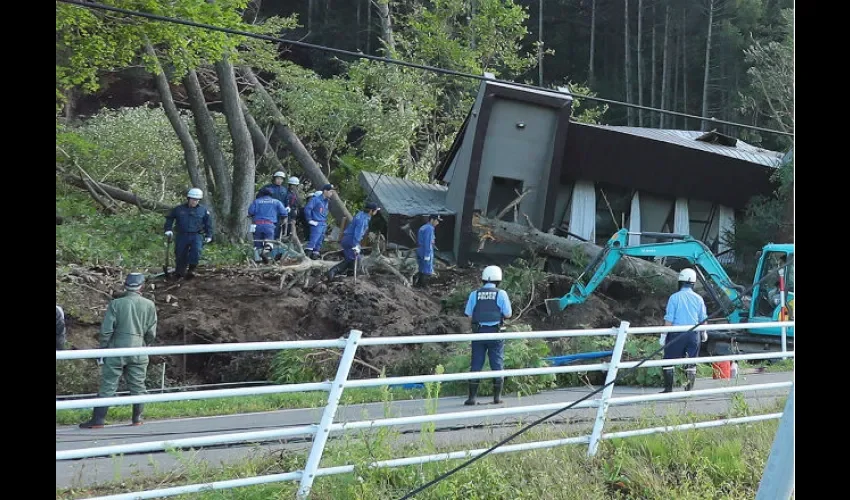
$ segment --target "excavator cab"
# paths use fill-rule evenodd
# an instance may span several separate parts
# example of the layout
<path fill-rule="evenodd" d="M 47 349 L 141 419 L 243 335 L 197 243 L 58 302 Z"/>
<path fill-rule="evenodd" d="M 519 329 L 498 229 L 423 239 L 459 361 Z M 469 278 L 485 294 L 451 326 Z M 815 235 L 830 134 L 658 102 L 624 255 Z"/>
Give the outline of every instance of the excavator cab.
<path fill-rule="evenodd" d="M 770 322 L 787 320 L 793 318 L 794 289 L 794 244 L 768 244 L 763 249 L 760 256 L 753 282 L 752 297 L 749 313 L 749 322 Z M 768 329 L 760 329 L 753 331 L 762 335 L 781 336 L 781 328 L 772 328 Z M 787 328 L 786 334 L 788 338 L 793 337 L 793 328 Z"/>

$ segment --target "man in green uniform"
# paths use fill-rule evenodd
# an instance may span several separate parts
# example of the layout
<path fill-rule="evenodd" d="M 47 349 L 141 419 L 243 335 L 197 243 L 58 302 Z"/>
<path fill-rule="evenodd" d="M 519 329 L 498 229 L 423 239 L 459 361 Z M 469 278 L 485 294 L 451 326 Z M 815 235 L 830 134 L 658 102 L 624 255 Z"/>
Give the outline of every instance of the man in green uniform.
<path fill-rule="evenodd" d="M 140 295 L 144 282 L 144 274 L 132 273 L 127 276 L 124 286 L 126 293 L 122 296 L 111 301 L 106 311 L 100 332 L 100 348 L 121 348 L 142 347 L 151 344 L 156 337 L 157 313 L 154 302 Z M 120 377 L 124 374 L 130 395 L 146 394 L 145 378 L 149 360 L 147 354 L 137 356 L 113 357 L 101 358 L 98 362 L 101 366 L 101 382 L 98 397 L 114 397 Z M 80 428 L 103 428 L 108 407 L 98 407 L 93 409 L 93 417 L 88 421 L 80 424 Z M 132 425 L 141 425 L 143 404 L 133 404 Z"/>

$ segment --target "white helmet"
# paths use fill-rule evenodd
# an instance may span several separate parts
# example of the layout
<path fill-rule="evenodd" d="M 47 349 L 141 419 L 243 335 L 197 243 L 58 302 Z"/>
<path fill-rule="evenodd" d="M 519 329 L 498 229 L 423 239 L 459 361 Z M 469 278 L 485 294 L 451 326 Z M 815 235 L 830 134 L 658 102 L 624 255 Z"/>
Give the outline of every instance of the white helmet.
<path fill-rule="evenodd" d="M 678 280 L 680 282 L 695 283 L 697 276 L 695 270 L 689 268 L 685 268 L 679 273 Z"/>
<path fill-rule="evenodd" d="M 280 171 L 276 172 L 275 172 L 272 177 L 278 177 L 285 178 L 286 176 L 284 172 Z"/>
<path fill-rule="evenodd" d="M 187 194 L 187 198 L 190 198 L 199 200 L 203 199 L 203 193 L 201 189 L 195 188 L 193 188 L 189 190 Z"/>
<path fill-rule="evenodd" d="M 488 266 L 483 270 L 482 275 L 482 281 L 489 282 L 502 282 L 502 271 L 500 267 L 496 266 Z"/>
<path fill-rule="evenodd" d="M 298 177 L 293 177 L 295 176 L 288 178 L 288 184 L 293 185 L 300 185 L 300 181 Z"/>

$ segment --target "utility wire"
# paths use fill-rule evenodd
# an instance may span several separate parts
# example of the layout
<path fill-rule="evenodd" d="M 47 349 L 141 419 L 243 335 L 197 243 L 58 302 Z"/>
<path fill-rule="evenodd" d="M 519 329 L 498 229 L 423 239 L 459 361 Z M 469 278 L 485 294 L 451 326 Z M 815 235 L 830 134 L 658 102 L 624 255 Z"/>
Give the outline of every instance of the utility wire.
<path fill-rule="evenodd" d="M 538 91 L 557 92 L 553 89 L 534 85 L 520 83 L 442 68 L 372 55 L 294 40 L 290 40 L 273 36 L 221 27 L 187 20 L 137 11 L 91 2 L 82 2 L 78 0 L 55 0 L 59 2 L 86 8 L 110 11 L 138 17 L 178 24 L 279 43 L 352 57 L 399 65 L 441 74 L 522 87 Z M 622 106 L 703 121 L 769 133 L 793 137 L 794 133 L 787 132 L 761 127 L 655 108 L 608 99 L 579 94 L 570 91 L 569 95 L 573 97 L 602 103 Z"/>
<path fill-rule="evenodd" d="M 522 434 L 543 422 L 573 407 L 579 403 L 602 391 L 607 387 L 616 383 L 620 378 L 620 373 L 627 373 L 638 368 L 646 362 L 665 349 L 665 345 L 643 358 L 638 364 L 633 367 L 622 370 L 612 381 L 607 383 L 583 397 L 560 409 L 554 411 L 536 420 L 507 437 L 480 454 L 466 461 L 425 484 L 411 491 L 398 500 L 406 500 L 412 498 L 419 493 L 465 468 Z M 740 295 L 745 295 L 749 293 L 757 286 L 769 278 L 776 275 L 774 273 L 786 267 L 794 261 L 793 256 L 790 261 L 768 272 Z M 683 333 L 689 333 L 724 311 L 721 307 L 704 320 Z M 679 335 L 668 343 L 672 345 L 685 340 L 686 335 Z"/>

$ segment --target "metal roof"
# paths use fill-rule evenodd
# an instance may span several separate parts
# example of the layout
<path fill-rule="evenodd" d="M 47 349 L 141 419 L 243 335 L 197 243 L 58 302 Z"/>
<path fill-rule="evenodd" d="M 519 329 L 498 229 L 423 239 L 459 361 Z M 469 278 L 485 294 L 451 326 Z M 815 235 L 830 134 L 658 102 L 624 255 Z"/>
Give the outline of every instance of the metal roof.
<path fill-rule="evenodd" d="M 442 215 L 455 214 L 446 208 L 446 195 L 449 187 L 439 185 L 413 181 L 385 175 L 362 171 L 359 180 L 361 185 L 367 193 L 372 192 L 371 196 L 387 215 L 394 214 L 409 216 L 416 216 L 434 213 Z"/>
<path fill-rule="evenodd" d="M 705 135 L 705 131 L 680 130 L 668 129 L 657 129 L 638 127 L 597 125 L 593 124 L 581 124 L 593 127 L 615 131 L 671 144 L 723 155 L 745 161 L 770 167 L 778 167 L 783 157 L 783 153 L 762 149 L 739 140 L 734 147 L 710 143 L 696 140 L 700 136 Z"/>

